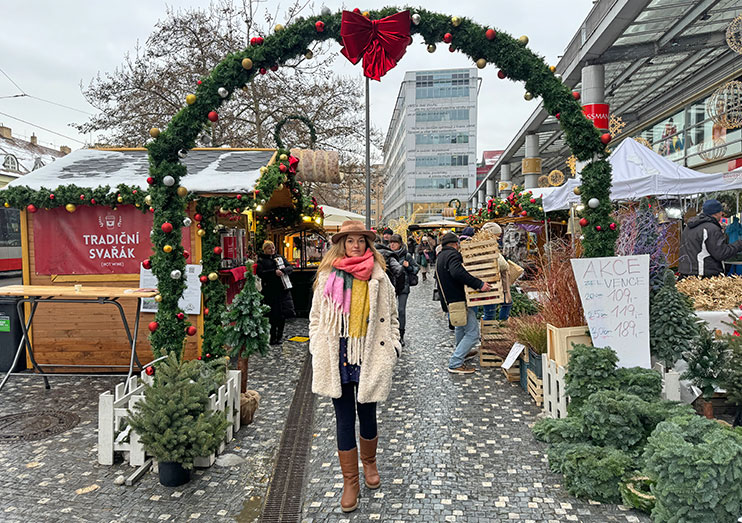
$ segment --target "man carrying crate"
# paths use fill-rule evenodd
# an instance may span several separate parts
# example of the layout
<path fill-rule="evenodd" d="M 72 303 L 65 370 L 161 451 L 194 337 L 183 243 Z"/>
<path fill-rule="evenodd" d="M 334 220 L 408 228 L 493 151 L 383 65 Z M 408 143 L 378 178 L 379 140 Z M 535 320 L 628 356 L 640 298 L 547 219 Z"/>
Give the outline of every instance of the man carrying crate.
<path fill-rule="evenodd" d="M 441 238 L 442 249 L 436 264 L 436 270 L 440 291 L 441 304 L 444 311 L 449 313 L 450 322 L 455 326 L 455 335 L 456 345 L 448 366 L 449 372 L 459 374 L 469 374 L 477 371 L 474 367 L 465 363 L 466 360 L 476 355 L 476 351 L 470 351 L 479 340 L 479 325 L 476 315 L 476 307 L 466 307 L 466 299 L 465 286 L 488 293 L 492 289 L 489 284 L 471 275 L 463 266 L 463 258 L 459 250 L 459 238 L 450 231 Z"/>

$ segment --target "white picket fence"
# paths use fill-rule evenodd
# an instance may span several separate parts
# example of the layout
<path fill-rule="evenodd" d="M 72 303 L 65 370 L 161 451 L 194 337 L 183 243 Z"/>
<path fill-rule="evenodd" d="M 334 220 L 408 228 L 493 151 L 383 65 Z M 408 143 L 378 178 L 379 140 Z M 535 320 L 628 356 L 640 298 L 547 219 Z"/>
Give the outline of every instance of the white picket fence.
<path fill-rule="evenodd" d="M 99 394 L 98 461 L 100 465 L 113 465 L 115 451 L 128 452 L 130 465 L 139 467 L 146 462 L 145 451 L 137 435 L 125 421 L 129 409 L 136 409 L 136 403 L 144 398 L 144 385 L 152 383 L 152 377 L 142 373 L 140 378 L 133 376 L 126 382 L 116 385 L 113 394 L 109 391 Z M 229 370 L 227 381 L 217 392 L 209 397 L 209 410 L 225 412 L 228 423 L 226 436 L 216 453 L 203 457 L 196 458 L 194 465 L 198 467 L 208 467 L 214 463 L 216 455 L 224 450 L 226 443 L 230 442 L 240 427 L 240 395 L 241 371 Z"/>
<path fill-rule="evenodd" d="M 681 401 L 681 394 L 680 373 L 672 370 L 668 371 L 664 368 L 666 367 L 658 362 L 653 365 L 653 369 L 659 372 L 662 378 L 662 398 L 666 400 L 675 401 Z"/>
<path fill-rule="evenodd" d="M 542 368 L 543 390 L 544 397 L 543 410 L 549 417 L 559 419 L 567 416 L 567 407 L 569 400 L 565 390 L 565 384 L 566 368 L 544 356 L 542 359 Z"/>

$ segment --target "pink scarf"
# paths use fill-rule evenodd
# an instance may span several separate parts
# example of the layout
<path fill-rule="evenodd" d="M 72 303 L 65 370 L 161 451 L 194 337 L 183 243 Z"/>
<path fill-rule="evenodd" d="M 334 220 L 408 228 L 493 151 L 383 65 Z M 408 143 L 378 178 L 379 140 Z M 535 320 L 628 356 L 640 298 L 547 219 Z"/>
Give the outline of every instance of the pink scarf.
<path fill-rule="evenodd" d="M 355 278 L 366 281 L 370 280 L 374 265 L 374 259 L 373 252 L 368 248 L 362 256 L 354 257 L 350 257 L 346 256 L 338 259 L 333 262 L 333 267 L 339 270 L 349 273 Z"/>

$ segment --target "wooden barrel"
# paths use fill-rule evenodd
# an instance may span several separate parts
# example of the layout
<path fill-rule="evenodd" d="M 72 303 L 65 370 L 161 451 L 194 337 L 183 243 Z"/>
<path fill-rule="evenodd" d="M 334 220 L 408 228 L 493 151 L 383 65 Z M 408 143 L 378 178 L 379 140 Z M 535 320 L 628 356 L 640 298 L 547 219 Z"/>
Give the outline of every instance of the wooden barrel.
<path fill-rule="evenodd" d="M 330 151 L 294 148 L 290 150 L 291 154 L 300 160 L 297 169 L 297 178 L 302 181 L 313 182 L 341 183 L 342 179 L 339 170 L 339 162 L 338 153 L 334 151 Z"/>

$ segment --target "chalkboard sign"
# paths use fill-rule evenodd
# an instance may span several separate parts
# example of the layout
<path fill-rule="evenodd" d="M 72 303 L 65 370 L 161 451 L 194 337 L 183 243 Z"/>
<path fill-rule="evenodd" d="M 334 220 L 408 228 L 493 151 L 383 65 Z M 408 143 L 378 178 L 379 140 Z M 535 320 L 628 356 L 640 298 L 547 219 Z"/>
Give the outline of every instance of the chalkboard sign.
<path fill-rule="evenodd" d="M 631 367 L 638 366 L 651 369 L 649 343 L 649 255 L 575 259 L 571 260 L 573 269 L 594 347 L 610 347 L 617 352 L 620 367 Z"/>

